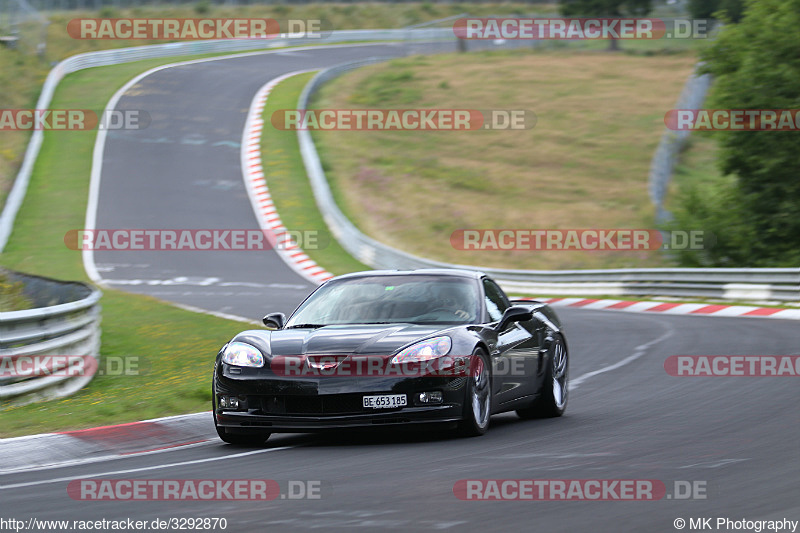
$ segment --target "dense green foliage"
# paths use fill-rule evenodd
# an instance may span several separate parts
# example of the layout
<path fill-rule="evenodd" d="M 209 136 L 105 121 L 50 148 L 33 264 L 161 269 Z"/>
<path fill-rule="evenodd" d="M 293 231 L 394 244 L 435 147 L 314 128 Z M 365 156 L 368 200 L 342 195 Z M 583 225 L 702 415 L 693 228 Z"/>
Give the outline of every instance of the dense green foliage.
<path fill-rule="evenodd" d="M 570 17 L 583 16 L 594 17 L 644 16 L 650 13 L 652 6 L 651 0 L 561 0 L 560 5 L 560 11 L 562 15 Z"/>
<path fill-rule="evenodd" d="M 796 266 L 800 261 L 800 133 L 795 131 L 757 131 L 753 132 L 714 132 L 719 145 L 719 163 L 724 179 L 712 179 L 682 192 L 681 208 L 676 211 L 676 226 L 707 229 L 716 233 L 717 245 L 703 256 L 683 261 L 713 266 Z M 744 16 L 739 24 L 728 24 L 712 47 L 703 55 L 707 71 L 715 76 L 715 82 L 705 107 L 711 109 L 800 109 L 800 103 L 800 17 L 800 0 L 748 0 Z"/>
<path fill-rule="evenodd" d="M 688 6 L 690 17 L 697 19 L 706 19 L 713 18 L 718 15 L 722 15 L 726 21 L 737 22 L 741 20 L 744 10 L 744 0 L 689 0 Z"/>

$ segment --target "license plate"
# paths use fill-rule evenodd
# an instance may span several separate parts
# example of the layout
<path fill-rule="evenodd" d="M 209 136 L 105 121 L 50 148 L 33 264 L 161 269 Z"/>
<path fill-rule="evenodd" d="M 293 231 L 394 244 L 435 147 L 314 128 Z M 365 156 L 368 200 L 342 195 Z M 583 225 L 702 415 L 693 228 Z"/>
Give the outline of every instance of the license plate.
<path fill-rule="evenodd" d="M 407 405 L 407 399 L 405 394 L 398 394 L 394 395 L 379 395 L 363 396 L 363 408 L 373 408 L 377 409 L 386 408 L 392 408 L 403 407 Z"/>

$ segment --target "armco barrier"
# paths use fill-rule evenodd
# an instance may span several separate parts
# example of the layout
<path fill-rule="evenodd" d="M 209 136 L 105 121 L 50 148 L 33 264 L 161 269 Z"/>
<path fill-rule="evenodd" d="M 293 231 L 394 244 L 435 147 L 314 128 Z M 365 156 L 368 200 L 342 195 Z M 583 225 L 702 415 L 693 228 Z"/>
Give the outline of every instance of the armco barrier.
<path fill-rule="evenodd" d="M 800 268 L 669 268 L 551 271 L 537 271 L 481 268 L 501 282 L 508 290 L 538 294 L 560 294 L 626 296 L 659 295 L 695 298 L 716 298 L 728 300 L 763 300 L 800 301 Z M 374 268 L 388 269 L 427 268 L 479 268 L 474 266 L 448 264 L 418 257 L 385 245 L 361 233 L 341 211 L 335 202 L 309 131 L 298 129 L 297 133 L 304 164 L 309 177 L 318 207 L 335 237 L 346 250 L 360 261 Z M 387 59 L 375 58 L 335 66 L 318 73 L 305 87 L 299 99 L 298 110 L 307 108 L 311 95 L 325 82 L 347 71 Z"/>
<path fill-rule="evenodd" d="M 60 281 L 17 273 L 2 272 L 10 281 L 24 283 L 24 295 L 32 302 L 34 308 L 20 311 L 0 312 L 0 368 L 6 370 L 16 367 L 17 358 L 27 356 L 79 356 L 85 370 L 57 372 L 47 375 L 9 376 L 9 372 L 0 373 L 0 400 L 24 398 L 25 402 L 45 398 L 53 398 L 73 394 L 91 380 L 98 365 L 86 363 L 90 358 L 99 364 L 100 334 L 100 291 L 83 283 Z"/>
<path fill-rule="evenodd" d="M 684 297 L 707 297 L 737 300 L 766 300 L 800 301 L 800 269 L 637 269 L 570 271 L 528 271 L 493 269 L 485 270 L 518 290 L 554 294 L 647 295 L 660 294 Z M 74 56 L 59 63 L 49 74 L 36 107 L 48 108 L 56 86 L 66 74 L 87 68 L 112 65 L 145 59 L 207 53 L 253 51 L 279 46 L 364 41 L 455 41 L 452 28 L 413 28 L 392 30 L 355 30 L 334 32 L 322 42 L 318 39 L 266 40 L 234 40 L 173 43 L 94 52 Z M 364 235 L 343 215 L 334 202 L 311 138 L 307 131 L 298 131 L 304 162 L 313 186 L 316 199 L 325 219 L 337 238 L 348 251 L 364 263 L 379 268 L 450 267 L 454 265 L 423 259 L 389 247 Z M 42 131 L 35 131 L 32 136 L 21 168 L 0 218 L 0 252 L 4 248 L 12 229 L 14 220 L 26 192 L 31 171 L 42 142 Z M 358 67 L 360 63 L 335 67 L 322 72 L 312 80 L 301 97 L 301 105 L 307 103 L 309 95 L 323 82 L 347 70 Z M 658 201 L 664 180 L 651 178 L 653 201 Z M 701 94 L 692 89 L 690 94 Z"/>
<path fill-rule="evenodd" d="M 37 109 L 48 109 L 58 83 L 68 74 L 89 68 L 121 64 L 140 60 L 216 53 L 256 51 L 278 47 L 365 41 L 401 41 L 455 40 L 452 29 L 437 28 L 433 29 L 346 30 L 333 32 L 323 38 L 264 39 L 240 39 L 182 42 L 98 51 L 76 55 L 62 61 L 51 70 L 46 79 L 36 106 Z M 0 215 L 0 252 L 2 252 L 10 236 L 16 216 L 21 206 L 26 193 L 32 170 L 43 140 L 43 131 L 37 130 L 32 134 L 20 169 Z"/>
<path fill-rule="evenodd" d="M 648 180 L 650 198 L 656 209 L 656 222 L 661 223 L 669 220 L 670 215 L 663 207 L 669 183 L 671 179 L 680 154 L 689 138 L 691 132 L 687 130 L 673 131 L 665 128 L 659 143 L 651 161 L 651 165 Z M 674 109 L 701 109 L 712 82 L 711 74 L 701 74 L 702 63 L 698 63 L 686 83 L 676 104 Z"/>

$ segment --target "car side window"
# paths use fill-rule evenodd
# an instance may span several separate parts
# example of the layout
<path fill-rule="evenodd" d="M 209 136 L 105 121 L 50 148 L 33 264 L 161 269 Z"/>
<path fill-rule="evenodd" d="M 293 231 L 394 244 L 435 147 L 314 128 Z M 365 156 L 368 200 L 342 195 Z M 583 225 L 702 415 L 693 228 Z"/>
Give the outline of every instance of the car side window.
<path fill-rule="evenodd" d="M 501 319 L 504 312 L 511 304 L 497 284 L 490 280 L 484 278 L 483 283 L 485 298 L 485 302 L 487 311 L 491 322 L 497 321 Z"/>

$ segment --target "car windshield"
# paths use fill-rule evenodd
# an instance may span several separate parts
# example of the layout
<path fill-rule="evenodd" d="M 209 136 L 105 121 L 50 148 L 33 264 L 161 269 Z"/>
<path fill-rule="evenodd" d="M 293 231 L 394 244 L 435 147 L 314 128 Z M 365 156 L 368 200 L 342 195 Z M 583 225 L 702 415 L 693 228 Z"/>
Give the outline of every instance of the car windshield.
<path fill-rule="evenodd" d="M 458 324 L 474 322 L 479 312 L 478 284 L 470 278 L 416 275 L 398 276 L 383 275 L 379 276 L 334 280 L 319 288 L 299 307 L 286 324 L 287 328 L 315 327 L 343 324 L 405 323 L 424 324 L 451 323 Z"/>

